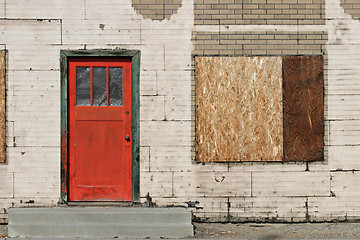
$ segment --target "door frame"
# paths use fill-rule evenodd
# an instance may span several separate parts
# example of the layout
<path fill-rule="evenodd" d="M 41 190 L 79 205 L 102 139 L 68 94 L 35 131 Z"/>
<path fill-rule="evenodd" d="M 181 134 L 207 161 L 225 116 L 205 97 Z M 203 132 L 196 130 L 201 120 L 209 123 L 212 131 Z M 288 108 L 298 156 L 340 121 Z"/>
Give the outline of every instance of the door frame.
<path fill-rule="evenodd" d="M 133 146 L 132 151 L 132 203 L 140 202 L 140 191 L 139 182 L 140 178 L 139 157 L 139 142 L 140 138 L 139 125 L 139 89 L 140 67 L 140 50 L 61 50 L 60 53 L 61 88 L 61 194 L 60 198 L 62 203 L 68 203 L 68 188 L 69 184 L 68 169 L 68 89 L 68 57 L 98 57 L 123 57 L 130 58 L 132 63 L 132 142 Z"/>

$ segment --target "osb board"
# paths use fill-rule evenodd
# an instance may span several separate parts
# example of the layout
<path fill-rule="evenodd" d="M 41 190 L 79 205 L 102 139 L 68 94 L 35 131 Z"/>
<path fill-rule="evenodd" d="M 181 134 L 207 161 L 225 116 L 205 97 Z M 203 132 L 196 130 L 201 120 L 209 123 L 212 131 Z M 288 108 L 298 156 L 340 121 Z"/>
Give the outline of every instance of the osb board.
<path fill-rule="evenodd" d="M 283 60 L 283 77 L 284 121 L 284 161 L 316 161 L 323 160 L 324 151 L 323 134 L 324 136 L 323 117 L 323 56 L 286 56 Z"/>
<path fill-rule="evenodd" d="M 5 100 L 6 96 L 5 91 L 5 82 L 6 74 L 5 70 L 6 64 L 6 51 L 4 51 L 6 50 L 0 51 L 0 162 L 5 162 L 6 160 L 6 128 L 5 121 L 6 123 L 6 119 L 5 105 L 6 107 Z"/>
<path fill-rule="evenodd" d="M 0 162 L 5 162 L 6 160 L 6 139 L 5 130 L 6 132 L 5 123 L 5 79 L 6 75 L 5 71 L 6 57 L 6 51 L 4 50 L 0 52 Z"/>
<path fill-rule="evenodd" d="M 281 57 L 195 57 L 196 97 L 196 157 L 198 161 L 203 162 L 255 161 L 281 161 L 283 156 L 282 74 L 281 70 L 282 62 Z"/>

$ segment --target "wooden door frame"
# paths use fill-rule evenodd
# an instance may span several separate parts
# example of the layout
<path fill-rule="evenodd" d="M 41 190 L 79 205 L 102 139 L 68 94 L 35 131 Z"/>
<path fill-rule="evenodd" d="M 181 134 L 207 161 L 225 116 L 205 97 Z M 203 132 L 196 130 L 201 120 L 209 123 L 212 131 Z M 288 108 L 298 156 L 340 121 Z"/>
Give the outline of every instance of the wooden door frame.
<path fill-rule="evenodd" d="M 140 67 L 140 50 L 61 50 L 60 53 L 61 87 L 61 203 L 68 203 L 68 186 L 69 182 L 68 175 L 68 57 L 124 57 L 131 58 L 132 64 L 132 142 L 133 146 L 132 151 L 132 203 L 140 202 L 139 185 L 140 170 L 139 167 L 139 141 L 140 137 L 139 126 L 139 89 Z"/>

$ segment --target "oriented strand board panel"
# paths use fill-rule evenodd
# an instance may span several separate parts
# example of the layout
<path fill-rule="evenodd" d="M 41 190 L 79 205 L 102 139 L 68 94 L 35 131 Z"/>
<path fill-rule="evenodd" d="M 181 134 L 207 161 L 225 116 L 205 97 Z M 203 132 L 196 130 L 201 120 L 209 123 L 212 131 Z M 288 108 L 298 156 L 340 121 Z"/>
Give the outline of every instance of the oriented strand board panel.
<path fill-rule="evenodd" d="M 0 162 L 5 162 L 6 160 L 6 124 L 5 126 L 6 121 L 6 117 L 5 106 L 6 106 L 5 101 L 6 96 L 5 89 L 5 83 L 6 73 L 5 69 L 6 65 L 6 52 L 7 51 L 4 50 L 0 51 Z"/>
<path fill-rule="evenodd" d="M 323 138 L 324 134 L 323 117 L 323 56 L 286 56 L 283 60 L 283 78 L 284 122 L 284 161 L 316 161 L 323 160 L 324 156 L 324 147 Z"/>
<path fill-rule="evenodd" d="M 281 161 L 283 156 L 282 74 L 281 70 L 282 62 L 281 57 L 196 57 L 196 157 L 198 161 L 203 162 L 255 161 Z"/>

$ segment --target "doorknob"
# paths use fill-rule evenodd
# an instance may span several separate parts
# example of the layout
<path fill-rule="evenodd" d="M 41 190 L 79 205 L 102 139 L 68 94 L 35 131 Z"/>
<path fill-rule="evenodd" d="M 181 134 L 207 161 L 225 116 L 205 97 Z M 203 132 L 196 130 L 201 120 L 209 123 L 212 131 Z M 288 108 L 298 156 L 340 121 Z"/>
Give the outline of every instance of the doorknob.
<path fill-rule="evenodd" d="M 125 145 L 126 147 L 130 147 L 130 134 L 126 134 L 125 138 L 126 142 Z"/>

